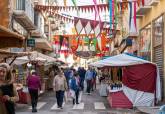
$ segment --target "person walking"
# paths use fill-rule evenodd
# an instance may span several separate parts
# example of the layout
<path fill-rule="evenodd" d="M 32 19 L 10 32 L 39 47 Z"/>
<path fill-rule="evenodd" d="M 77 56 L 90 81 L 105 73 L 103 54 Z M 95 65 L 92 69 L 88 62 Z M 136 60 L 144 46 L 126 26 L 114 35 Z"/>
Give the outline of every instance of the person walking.
<path fill-rule="evenodd" d="M 35 70 L 32 70 L 31 73 L 27 78 L 27 84 L 29 92 L 31 98 L 32 112 L 37 112 L 37 108 L 38 96 L 39 90 L 41 90 L 41 83 L 40 78 L 37 74 Z"/>
<path fill-rule="evenodd" d="M 95 69 L 93 67 L 92 71 L 93 73 L 92 86 L 92 90 L 93 92 L 95 88 L 96 91 L 96 81 L 97 73 Z"/>
<path fill-rule="evenodd" d="M 64 75 L 64 74 L 61 69 L 59 69 L 58 73 L 55 77 L 53 83 L 54 90 L 56 93 L 57 104 L 58 108 L 62 109 L 62 106 L 64 97 L 64 93 L 68 88 L 66 79 Z"/>
<path fill-rule="evenodd" d="M 76 104 L 79 104 L 78 100 L 79 100 L 80 84 L 80 78 L 78 74 L 78 72 L 74 72 L 74 75 L 71 80 L 70 88 L 73 92 L 74 90 L 75 96 L 73 96 L 73 105 L 74 105 L 76 101 Z"/>
<path fill-rule="evenodd" d="M 18 93 L 17 93 L 15 85 L 13 84 L 12 77 L 10 70 L 10 66 L 8 64 L 4 63 L 0 63 L 0 114 L 15 114 L 15 105 L 14 105 L 19 99 Z"/>
<path fill-rule="evenodd" d="M 78 70 L 78 73 L 80 77 L 80 85 L 82 92 L 84 89 L 84 84 L 86 69 L 85 71 L 84 67 L 80 67 Z"/>
<path fill-rule="evenodd" d="M 85 75 L 85 77 L 87 84 L 87 93 L 90 94 L 91 94 L 90 90 L 91 91 L 92 84 L 93 74 L 91 67 L 89 67 Z"/>

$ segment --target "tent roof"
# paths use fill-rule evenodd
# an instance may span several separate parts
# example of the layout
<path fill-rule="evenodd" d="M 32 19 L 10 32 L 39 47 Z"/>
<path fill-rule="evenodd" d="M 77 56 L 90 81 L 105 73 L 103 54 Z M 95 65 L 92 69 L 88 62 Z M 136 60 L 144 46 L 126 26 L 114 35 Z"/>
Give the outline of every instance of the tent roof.
<path fill-rule="evenodd" d="M 17 59 L 13 62 L 16 64 L 24 64 L 30 61 L 39 61 L 43 62 L 50 63 L 56 62 L 56 59 L 52 57 L 46 55 L 38 52 L 36 51 L 32 51 L 34 52 L 29 52 L 29 55 L 28 56 L 24 56 L 16 58 Z"/>
<path fill-rule="evenodd" d="M 90 64 L 92 66 L 98 67 L 113 66 L 127 66 L 140 64 L 149 63 L 154 64 L 149 61 L 147 61 L 141 58 L 130 54 L 124 53 L 122 54 L 120 54 L 115 56 L 109 57 L 106 59 L 95 62 Z"/>

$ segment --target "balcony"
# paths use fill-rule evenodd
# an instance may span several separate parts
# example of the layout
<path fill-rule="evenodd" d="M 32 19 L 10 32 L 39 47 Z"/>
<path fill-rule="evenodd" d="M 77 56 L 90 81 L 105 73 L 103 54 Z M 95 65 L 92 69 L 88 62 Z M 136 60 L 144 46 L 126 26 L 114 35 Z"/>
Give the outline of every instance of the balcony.
<path fill-rule="evenodd" d="M 147 13 L 152 7 L 152 6 L 157 4 L 158 2 L 158 0 L 145 0 L 144 7 L 141 3 L 139 7 L 138 6 L 136 11 L 137 15 L 137 18 L 141 17 Z"/>
<path fill-rule="evenodd" d="M 149 5 L 152 6 L 156 6 L 159 2 L 161 0 L 150 0 L 150 1 Z"/>
<path fill-rule="evenodd" d="M 32 3 L 28 0 L 16 0 L 16 6 L 14 12 L 14 17 L 16 21 L 28 31 L 31 30 L 35 30 L 36 28 L 34 24 L 34 9 Z"/>

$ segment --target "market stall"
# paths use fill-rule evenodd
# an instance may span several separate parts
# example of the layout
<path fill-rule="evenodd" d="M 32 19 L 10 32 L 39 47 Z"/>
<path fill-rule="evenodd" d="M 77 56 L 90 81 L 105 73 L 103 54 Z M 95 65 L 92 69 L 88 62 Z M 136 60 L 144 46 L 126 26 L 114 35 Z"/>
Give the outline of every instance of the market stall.
<path fill-rule="evenodd" d="M 17 102 L 22 103 L 28 103 L 26 102 L 30 100 L 27 99 L 30 99 L 29 95 L 25 93 L 22 92 L 23 88 L 23 84 L 18 82 L 18 71 L 14 70 L 12 65 L 11 65 L 17 57 L 27 56 L 30 54 L 27 52 L 11 52 L 4 50 L 0 50 L 0 62 L 8 62 L 12 69 L 11 68 L 12 78 L 13 78 L 12 81 L 13 81 L 15 86 L 16 86 L 16 89 L 19 95 L 19 101 Z M 10 62 L 6 60 L 10 59 Z"/>
<path fill-rule="evenodd" d="M 156 102 L 161 100 L 161 93 L 160 78 L 158 69 L 156 65 L 148 61 L 142 59 L 138 57 L 129 54 L 123 53 L 125 54 L 121 54 L 107 58 L 108 59 L 101 60 L 97 62 L 91 64 L 89 65 L 94 66 L 102 68 L 117 67 L 121 67 L 122 69 L 122 87 L 120 86 L 113 86 L 113 88 L 110 82 L 110 84 L 108 88 L 107 88 L 109 93 L 108 94 L 108 100 L 111 107 L 116 108 L 131 108 L 137 106 L 153 106 Z"/>
<path fill-rule="evenodd" d="M 29 52 L 30 55 L 26 56 L 24 56 L 16 58 L 14 62 L 12 63 L 15 65 L 16 65 L 19 72 L 20 73 L 18 73 L 22 84 L 25 84 L 27 75 L 28 75 L 28 73 L 31 69 L 35 69 L 40 77 L 41 78 L 42 86 L 41 91 L 42 93 L 46 91 L 44 90 L 47 90 L 47 86 L 49 82 L 48 81 L 49 77 L 47 73 L 46 75 L 46 70 L 48 70 L 51 64 L 52 66 L 56 61 L 56 59 L 52 57 L 46 55 L 38 52 L 36 51 L 32 51 L 34 52 Z M 10 59 L 9 61 L 11 61 Z"/>

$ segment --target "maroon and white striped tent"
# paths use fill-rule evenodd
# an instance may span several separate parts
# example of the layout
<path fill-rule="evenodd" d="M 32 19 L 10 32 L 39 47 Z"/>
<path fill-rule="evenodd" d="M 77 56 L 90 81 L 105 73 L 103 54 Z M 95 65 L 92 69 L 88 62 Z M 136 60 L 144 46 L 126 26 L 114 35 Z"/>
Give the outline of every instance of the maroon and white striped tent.
<path fill-rule="evenodd" d="M 120 91 L 112 93 L 111 94 L 108 98 L 110 103 L 112 107 L 127 108 L 129 108 L 137 106 L 153 106 L 156 102 L 161 100 L 161 91 L 160 78 L 159 71 L 157 65 L 149 61 L 144 60 L 141 58 L 129 54 L 123 53 L 125 54 L 121 54 L 107 58 L 108 59 L 101 60 L 97 62 L 90 64 L 91 66 L 100 67 L 108 67 L 119 66 L 123 68 L 123 72 L 122 81 L 123 84 L 122 91 Z"/>

